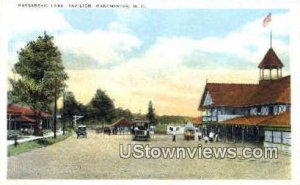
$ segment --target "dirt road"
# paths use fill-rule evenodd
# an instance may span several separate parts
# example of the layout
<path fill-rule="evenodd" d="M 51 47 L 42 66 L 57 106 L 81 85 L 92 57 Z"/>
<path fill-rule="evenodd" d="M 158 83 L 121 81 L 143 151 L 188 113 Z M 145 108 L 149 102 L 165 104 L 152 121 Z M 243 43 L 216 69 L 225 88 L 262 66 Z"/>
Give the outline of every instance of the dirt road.
<path fill-rule="evenodd" d="M 222 147 L 234 146 L 236 144 L 221 143 L 223 142 L 213 143 L 205 143 L 202 141 L 183 141 L 182 136 L 178 136 L 176 142 L 171 142 L 171 136 L 165 135 L 156 135 L 150 142 L 132 142 L 130 135 L 120 136 L 105 136 L 101 134 L 98 135 L 90 131 L 87 139 L 77 139 L 73 136 L 61 142 L 45 148 L 38 149 L 16 156 L 9 157 L 8 162 L 8 178 L 17 179 L 114 179 L 209 179 L 290 179 L 290 157 L 288 154 L 280 153 L 278 159 L 242 159 L 238 158 L 234 159 L 197 159 L 199 158 L 192 159 L 188 158 L 184 159 L 165 159 L 161 158 L 157 159 L 138 159 L 132 158 L 126 159 L 122 159 L 119 154 L 119 145 L 124 143 L 124 145 L 137 143 L 148 144 L 152 147 L 156 146 L 163 147 L 172 146 L 197 147 L 199 143 L 204 147 L 211 147 L 215 146 Z"/>

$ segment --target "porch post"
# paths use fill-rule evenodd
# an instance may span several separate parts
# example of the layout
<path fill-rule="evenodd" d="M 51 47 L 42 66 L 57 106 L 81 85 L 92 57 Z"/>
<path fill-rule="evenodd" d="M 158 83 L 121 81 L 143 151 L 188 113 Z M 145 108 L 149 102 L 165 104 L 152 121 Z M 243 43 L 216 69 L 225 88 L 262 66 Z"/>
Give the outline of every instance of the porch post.
<path fill-rule="evenodd" d="M 257 133 L 256 138 L 257 142 L 259 142 L 259 133 L 260 135 L 259 130 L 259 126 L 256 126 L 256 131 L 257 129 L 256 135 Z"/>
<path fill-rule="evenodd" d="M 8 129 L 9 131 L 11 127 L 11 114 L 9 114 Z"/>
<path fill-rule="evenodd" d="M 225 129 L 225 142 L 228 142 L 228 126 L 226 124 Z"/>
<path fill-rule="evenodd" d="M 232 125 L 231 128 L 232 135 L 232 139 L 235 143 L 235 136 L 234 125 Z"/>
<path fill-rule="evenodd" d="M 242 126 L 242 144 L 244 144 L 244 138 L 245 132 L 244 134 L 245 130 L 245 128 L 246 127 Z"/>

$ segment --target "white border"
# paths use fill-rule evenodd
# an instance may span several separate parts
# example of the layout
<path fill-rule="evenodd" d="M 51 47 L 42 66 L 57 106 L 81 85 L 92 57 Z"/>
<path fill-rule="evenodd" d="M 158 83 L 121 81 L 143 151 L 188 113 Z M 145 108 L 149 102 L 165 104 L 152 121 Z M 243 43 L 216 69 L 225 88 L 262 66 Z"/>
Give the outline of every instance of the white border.
<path fill-rule="evenodd" d="M 291 60 L 292 98 L 292 175 L 292 181 L 278 181 L 270 180 L 266 181 L 262 180 L 225 180 L 181 180 L 177 181 L 167 180 L 125 180 L 121 181 L 111 180 L 37 180 L 6 180 L 7 169 L 6 144 L 6 115 L 7 63 L 7 52 L 5 32 L 3 30 L 3 21 L 10 20 L 1 15 L 1 20 L 0 24 L 1 32 L 1 41 L 0 51 L 1 55 L 0 66 L 1 71 L 0 76 L 0 86 L 1 92 L 0 109 L 1 121 L 0 128 L 1 132 L 0 137 L 0 184 L 39 184 L 92 184 L 133 184 L 184 184 L 188 183 L 197 184 L 201 183 L 214 185 L 217 184 L 227 185 L 238 184 L 281 184 L 300 184 L 300 150 L 299 152 L 300 144 L 299 145 L 300 137 L 300 123 L 299 119 L 300 111 L 300 101 L 299 82 L 300 68 L 299 64 L 300 56 L 300 25 L 299 21 L 300 15 L 300 2 L 296 0 L 213 0 L 137 0 L 68 0 L 52 0 L 51 3 L 61 3 L 66 4 L 71 2 L 78 3 L 90 3 L 94 4 L 98 3 L 121 4 L 119 3 L 142 4 L 146 5 L 146 8 L 160 8 L 167 9 L 171 8 L 178 9 L 194 8 L 219 9 L 230 9 L 234 8 L 247 9 L 270 9 L 281 8 L 290 9 L 292 14 L 292 19 L 288 20 L 291 24 L 291 29 L 290 56 Z M 1 12 L 6 11 L 4 6 L 8 3 L 25 2 L 48 2 L 45 0 L 5 0 L 0 2 L 1 8 Z"/>

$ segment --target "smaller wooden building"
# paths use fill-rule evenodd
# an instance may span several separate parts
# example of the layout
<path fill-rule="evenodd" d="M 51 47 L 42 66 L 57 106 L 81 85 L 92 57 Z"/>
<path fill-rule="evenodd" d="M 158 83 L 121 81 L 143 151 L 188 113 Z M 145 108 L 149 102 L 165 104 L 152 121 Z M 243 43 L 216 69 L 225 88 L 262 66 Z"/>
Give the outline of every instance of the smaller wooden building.
<path fill-rule="evenodd" d="M 132 133 L 133 127 L 133 122 L 130 120 L 123 117 L 121 118 L 112 124 L 110 126 L 111 129 L 113 134 L 118 134 L 118 133 L 122 134 L 127 133 Z"/>
<path fill-rule="evenodd" d="M 41 118 L 41 122 L 37 125 L 35 118 L 35 114 L 33 110 L 28 107 L 15 104 L 8 104 L 7 107 L 7 129 L 10 130 L 28 131 L 28 133 L 34 133 L 32 132 L 38 128 L 36 127 L 40 127 L 41 130 L 46 129 L 52 129 L 53 122 L 52 115 L 46 112 L 40 111 Z"/>

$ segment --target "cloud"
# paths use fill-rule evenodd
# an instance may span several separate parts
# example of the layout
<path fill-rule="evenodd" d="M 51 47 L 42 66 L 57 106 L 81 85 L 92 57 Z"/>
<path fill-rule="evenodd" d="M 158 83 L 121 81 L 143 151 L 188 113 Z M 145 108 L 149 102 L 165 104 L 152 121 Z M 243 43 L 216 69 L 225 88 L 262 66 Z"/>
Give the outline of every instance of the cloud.
<path fill-rule="evenodd" d="M 114 31 L 104 31 L 100 29 L 89 32 L 76 31 L 68 32 L 64 33 L 56 37 L 55 42 L 63 52 L 73 55 L 79 56 L 81 55 L 86 56 L 93 61 L 97 61 L 99 66 L 112 66 L 125 61 L 127 59 L 134 49 L 140 47 L 140 40 L 136 37 L 132 35 L 125 33 Z M 96 66 L 91 66 L 92 69 Z"/>
<path fill-rule="evenodd" d="M 70 69 L 75 69 L 79 70 L 93 68 L 98 68 L 100 67 L 97 60 L 94 59 L 89 56 L 84 54 L 80 54 L 73 52 L 64 51 L 62 54 L 62 58 L 65 68 Z"/>
<path fill-rule="evenodd" d="M 262 28 L 262 20 L 258 19 L 243 26 L 236 31 L 232 32 L 223 38 L 211 37 L 197 40 L 187 37 L 159 37 L 153 45 L 141 56 L 128 59 L 128 61 L 121 65 L 122 69 L 132 68 L 143 72 L 143 74 L 152 76 L 159 75 L 160 78 L 165 74 L 170 73 L 174 73 L 184 69 L 184 67 L 190 68 L 213 69 L 223 68 L 236 69 L 255 69 L 269 48 L 269 28 Z M 289 17 L 289 13 L 274 15 L 273 18 L 273 37 L 273 47 L 285 64 L 289 64 L 288 57 L 289 43 L 282 39 L 289 36 L 287 21 Z"/>
<path fill-rule="evenodd" d="M 268 34 L 268 29 L 262 27 L 260 19 L 247 24 L 237 31 L 231 33 L 223 38 L 207 38 L 197 40 L 185 37 L 158 38 L 154 44 L 141 56 L 133 57 L 109 70 L 100 70 L 92 73 L 99 75 L 99 87 L 104 87 L 116 101 L 117 105 L 127 107 L 136 112 L 140 109 L 145 112 L 148 100 L 153 100 L 156 109 L 159 114 L 177 114 L 194 116 L 198 114 L 197 107 L 207 78 L 209 82 L 232 83 L 257 83 L 258 79 L 258 71 L 257 66 L 265 54 L 269 47 Z M 288 53 L 288 44 L 277 36 L 274 39 L 274 46 L 275 50 L 284 63 L 289 63 L 286 53 Z M 286 20 L 287 14 L 278 15 L 278 19 L 274 15 L 274 27 L 278 24 L 275 20 Z M 279 37 L 288 37 L 288 30 L 283 29 L 278 32 Z M 288 24 L 281 22 L 283 27 Z M 288 74 L 288 69 L 286 69 L 284 74 Z"/>
<path fill-rule="evenodd" d="M 4 23 L 7 32 L 10 37 L 14 36 L 14 37 L 18 34 L 24 34 L 31 33 L 35 31 L 41 32 L 45 30 L 49 32 L 60 31 L 66 31 L 72 29 L 71 25 L 67 22 L 62 14 L 60 14 L 58 10 L 50 9 L 41 9 L 35 8 L 37 9 L 27 8 L 19 8 L 14 4 L 9 4 L 9 2 L 4 10 Z"/>
<path fill-rule="evenodd" d="M 67 72 L 70 77 L 68 82 L 69 88 L 82 103 L 87 103 L 93 96 L 97 88 L 105 89 L 110 97 L 114 99 L 116 106 L 127 108 L 134 112 L 142 111 L 144 114 L 147 110 L 148 100 L 153 100 L 157 113 L 162 114 L 198 115 L 197 108 L 206 78 L 210 82 L 256 83 L 258 79 L 258 71 L 256 67 L 263 57 L 269 47 L 269 28 L 262 28 L 262 20 L 252 21 L 233 32 L 222 38 L 214 37 L 195 39 L 188 37 L 160 37 L 142 53 L 136 53 L 143 45 L 142 38 L 139 38 L 120 21 L 111 22 L 107 30 L 95 30 L 87 32 L 72 29 L 59 12 L 50 12 L 59 22 L 53 24 L 50 29 L 63 31 L 55 36 L 55 41 L 62 52 Z M 288 27 L 289 13 L 273 15 L 273 46 L 276 52 L 286 66 L 289 64 L 288 49 L 289 42 L 284 40 L 289 36 Z M 132 15 L 136 20 L 140 19 L 139 14 L 133 15 L 123 12 L 119 14 L 129 20 Z M 42 23 L 26 29 L 38 30 L 47 26 Z M 21 42 L 17 47 L 23 46 Z M 284 71 L 288 73 L 288 69 Z"/>
<path fill-rule="evenodd" d="M 124 32 L 127 33 L 125 32 L 129 33 L 132 31 L 126 26 L 117 21 L 113 21 L 115 22 L 111 22 L 108 26 L 108 29 L 112 31 Z"/>
<path fill-rule="evenodd" d="M 209 69 L 223 68 L 230 69 L 250 69 L 254 67 L 253 63 L 246 60 L 237 56 L 226 53 L 217 52 L 213 52 L 199 51 L 195 50 L 189 55 L 185 58 L 184 59 L 183 65 L 190 68 Z"/>

